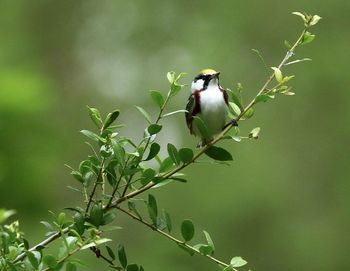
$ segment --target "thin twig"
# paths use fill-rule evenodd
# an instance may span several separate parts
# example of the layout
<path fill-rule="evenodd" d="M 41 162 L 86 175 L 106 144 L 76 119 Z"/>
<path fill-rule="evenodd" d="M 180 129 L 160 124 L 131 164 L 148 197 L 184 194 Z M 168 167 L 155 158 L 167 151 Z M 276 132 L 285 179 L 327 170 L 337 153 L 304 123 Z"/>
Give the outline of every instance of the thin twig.
<path fill-rule="evenodd" d="M 230 266 L 227 264 L 209 255 L 205 255 L 203 254 L 197 249 L 193 247 L 185 242 L 180 240 L 169 234 L 159 229 L 153 225 L 144 220 L 137 216 L 120 207 L 121 206 L 116 206 L 116 208 L 134 219 L 140 222 L 146 226 L 159 233 L 177 244 L 185 247 L 196 253 L 206 257 L 210 259 L 220 265 L 224 267 Z"/>

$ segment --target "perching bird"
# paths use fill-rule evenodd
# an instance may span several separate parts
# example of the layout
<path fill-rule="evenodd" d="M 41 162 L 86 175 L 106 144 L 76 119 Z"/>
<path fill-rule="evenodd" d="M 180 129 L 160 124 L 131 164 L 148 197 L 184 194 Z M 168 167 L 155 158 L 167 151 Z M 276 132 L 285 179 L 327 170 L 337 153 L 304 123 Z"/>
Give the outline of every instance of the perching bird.
<path fill-rule="evenodd" d="M 199 116 L 206 125 L 208 132 L 208 137 L 202 139 L 198 146 L 201 147 L 209 143 L 215 135 L 221 132 L 225 126 L 225 121 L 228 111 L 228 96 L 226 91 L 219 85 L 219 73 L 212 69 L 204 69 L 194 79 L 191 86 L 191 91 L 192 93 L 189 98 L 186 108 L 186 122 L 191 134 L 198 136 L 201 136 L 198 129 L 194 123 L 194 116 Z"/>

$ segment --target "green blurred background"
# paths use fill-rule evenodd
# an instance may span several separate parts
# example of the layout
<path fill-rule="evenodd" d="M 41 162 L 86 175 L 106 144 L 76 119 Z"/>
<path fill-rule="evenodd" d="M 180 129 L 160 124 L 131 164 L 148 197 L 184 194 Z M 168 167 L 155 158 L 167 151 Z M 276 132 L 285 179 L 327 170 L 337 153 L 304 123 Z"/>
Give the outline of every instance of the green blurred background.
<path fill-rule="evenodd" d="M 257 126 L 262 127 L 260 140 L 239 143 L 225 142 L 236 158 L 230 167 L 214 165 L 195 165 L 186 170 L 189 180 L 187 184 L 176 183 L 153 192 L 157 197 L 160 205 L 171 213 L 175 224 L 186 218 L 192 218 L 198 229 L 204 229 L 210 232 L 217 248 L 217 256 L 225 261 L 238 254 L 248 260 L 251 270 L 349 270 L 350 186 L 349 155 L 350 117 L 349 112 L 350 98 L 348 74 L 349 58 L 349 20 L 350 2 L 345 0 L 245 1 L 57 1 L 0 0 L 0 206 L 17 210 L 22 229 L 32 245 L 43 237 L 45 230 L 38 221 L 50 219 L 47 209 L 58 212 L 64 207 L 74 206 L 80 202 L 80 196 L 65 187 L 75 184 L 64 164 L 77 165 L 90 151 L 78 130 L 94 128 L 87 115 L 86 105 L 98 107 L 104 114 L 118 107 L 122 110 L 121 121 L 128 125 L 122 132 L 138 140 L 146 124 L 133 105 L 140 105 L 152 112 L 156 112 L 148 96 L 148 89 L 167 91 L 166 71 L 172 70 L 189 72 L 185 84 L 203 68 L 210 67 L 220 70 L 222 86 L 234 88 L 237 82 L 243 83 L 246 102 L 253 96 L 266 77 L 263 66 L 250 49 L 259 48 L 269 66 L 276 66 L 284 55 L 283 40 L 294 41 L 303 27 L 300 18 L 290 14 L 294 11 L 304 11 L 324 17 L 313 30 L 317 37 L 313 43 L 303 46 L 297 53 L 297 58 L 310 57 L 314 61 L 290 66 L 286 72 L 297 76 L 292 82 L 296 96 L 278 98 L 275 102 L 259 105 L 253 118 L 240 124 L 242 131 L 246 132 Z M 167 240 L 120 214 L 118 220 L 125 230 L 114 233 L 114 240 L 125 244 L 130 260 L 144 265 L 146 270 L 216 270 L 215 265 L 202 257 L 190 257 Z M 177 146 L 195 146 L 196 140 L 189 135 L 182 115 L 177 115 L 165 123 L 166 128 L 158 140 L 163 143 L 171 142 Z M 91 264 L 81 270 L 107 270 L 106 265 L 87 252 L 82 254 Z M 174 99 L 171 109 L 183 109 L 189 93 L 188 89 Z"/>

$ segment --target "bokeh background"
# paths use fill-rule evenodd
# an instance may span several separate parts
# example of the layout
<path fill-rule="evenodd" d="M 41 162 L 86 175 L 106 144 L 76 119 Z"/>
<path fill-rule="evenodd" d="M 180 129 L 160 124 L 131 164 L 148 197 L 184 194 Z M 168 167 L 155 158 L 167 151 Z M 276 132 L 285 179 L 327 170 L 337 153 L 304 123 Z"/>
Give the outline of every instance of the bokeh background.
<path fill-rule="evenodd" d="M 230 166 L 196 165 L 186 170 L 189 180 L 187 184 L 176 183 L 154 192 L 161 206 L 170 212 L 176 225 L 186 218 L 192 218 L 197 228 L 209 231 L 217 247 L 216 256 L 224 260 L 237 255 L 248 260 L 250 270 L 349 270 L 350 186 L 349 155 L 350 121 L 349 62 L 349 20 L 350 2 L 342 0 L 245 1 L 98 1 L 0 0 L 0 207 L 17 210 L 22 229 L 32 244 L 42 239 L 45 231 L 39 221 L 51 218 L 47 210 L 58 212 L 64 207 L 74 206 L 80 202 L 80 197 L 65 186 L 75 184 L 64 164 L 77 165 L 90 151 L 78 130 L 94 128 L 87 115 L 86 105 L 98 107 L 104 114 L 118 107 L 122 112 L 121 119 L 127 126 L 122 132 L 136 139 L 140 137 L 146 124 L 133 105 L 140 105 L 152 112 L 156 112 L 148 95 L 150 88 L 167 92 L 166 71 L 187 71 L 186 84 L 203 68 L 210 67 L 220 70 L 222 86 L 233 88 L 237 82 L 243 83 L 246 102 L 253 96 L 266 78 L 265 70 L 251 49 L 259 49 L 269 66 L 276 66 L 284 55 L 283 40 L 295 40 L 302 27 L 301 19 L 290 14 L 294 11 L 304 11 L 324 17 L 312 31 L 317 35 L 314 42 L 299 49 L 297 58 L 310 57 L 314 61 L 290 66 L 286 72 L 297 76 L 292 82 L 296 96 L 279 98 L 272 103 L 258 105 L 254 118 L 240 124 L 243 134 L 258 126 L 262 128 L 260 140 L 239 143 L 226 142 L 225 146 L 234 154 L 235 160 Z M 203 257 L 191 257 L 160 236 L 120 214 L 117 222 L 125 228 L 115 233 L 115 241 L 125 244 L 130 261 L 142 264 L 146 270 L 216 270 L 216 266 Z M 159 142 L 171 142 L 178 147 L 194 147 L 197 141 L 188 134 L 182 114 L 168 120 Z M 107 270 L 106 265 L 88 253 L 81 254 L 90 264 L 84 270 Z M 189 89 L 174 99 L 170 109 L 182 109 L 185 105 Z"/>

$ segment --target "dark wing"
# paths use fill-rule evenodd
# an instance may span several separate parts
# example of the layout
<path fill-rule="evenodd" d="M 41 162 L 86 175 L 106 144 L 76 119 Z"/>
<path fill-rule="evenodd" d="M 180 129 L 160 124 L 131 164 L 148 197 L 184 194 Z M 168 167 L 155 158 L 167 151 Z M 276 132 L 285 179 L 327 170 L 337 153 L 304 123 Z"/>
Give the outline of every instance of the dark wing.
<path fill-rule="evenodd" d="M 220 89 L 223 94 L 226 105 L 228 105 L 228 99 L 229 101 L 228 95 L 226 90 L 220 86 L 219 87 Z"/>
<path fill-rule="evenodd" d="M 186 121 L 186 122 L 191 134 L 193 134 L 192 123 L 193 119 L 193 115 L 194 116 L 200 112 L 199 100 L 200 94 L 199 96 L 200 91 L 195 91 L 194 93 L 189 96 L 188 101 L 186 107 L 187 112 L 185 113 Z"/>

